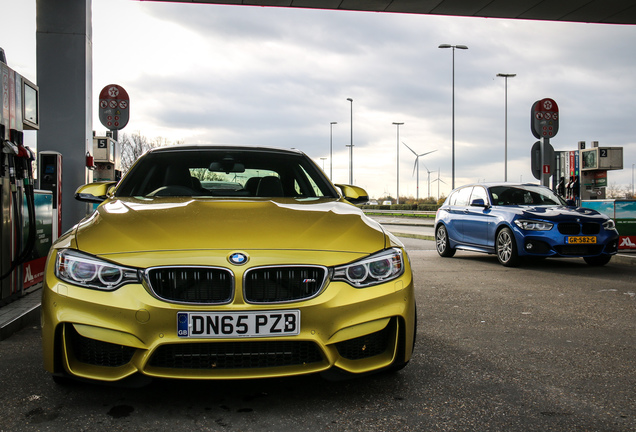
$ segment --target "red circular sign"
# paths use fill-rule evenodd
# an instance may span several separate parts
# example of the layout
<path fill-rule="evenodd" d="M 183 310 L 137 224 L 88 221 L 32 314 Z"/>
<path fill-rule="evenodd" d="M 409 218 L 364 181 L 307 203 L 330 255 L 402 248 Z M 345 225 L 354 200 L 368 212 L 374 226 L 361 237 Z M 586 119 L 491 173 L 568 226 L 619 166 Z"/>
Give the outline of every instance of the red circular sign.
<path fill-rule="evenodd" d="M 536 138 L 547 137 L 552 137 L 557 134 L 559 126 L 559 112 L 557 103 L 553 99 L 545 98 L 534 103 L 531 110 L 532 114 L 531 121 L 531 131 Z"/>
<path fill-rule="evenodd" d="M 110 130 L 117 130 L 122 129 L 127 125 L 129 118 L 129 108 L 130 104 L 129 95 L 123 87 L 115 84 L 111 84 L 104 87 L 99 94 L 99 118 L 101 123 Z M 116 121 L 112 122 L 113 116 Z"/>

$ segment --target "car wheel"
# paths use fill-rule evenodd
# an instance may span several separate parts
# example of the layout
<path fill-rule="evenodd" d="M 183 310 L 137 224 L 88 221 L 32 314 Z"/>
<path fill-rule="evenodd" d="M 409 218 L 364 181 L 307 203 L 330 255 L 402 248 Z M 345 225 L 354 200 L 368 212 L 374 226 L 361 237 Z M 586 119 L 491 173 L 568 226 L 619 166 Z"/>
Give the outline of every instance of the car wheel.
<path fill-rule="evenodd" d="M 499 261 L 503 266 L 512 267 L 518 265 L 520 260 L 517 250 L 516 243 L 512 231 L 508 228 L 503 228 L 498 233 L 496 239 L 496 253 Z"/>
<path fill-rule="evenodd" d="M 611 259 L 611 255 L 598 255 L 600 256 L 590 257 L 584 257 L 585 262 L 589 265 L 592 266 L 602 266 L 608 263 Z"/>
<path fill-rule="evenodd" d="M 443 257 L 451 257 L 455 255 L 456 250 L 451 248 L 450 245 L 448 234 L 446 227 L 442 223 L 437 227 L 435 236 L 436 242 L 436 248 L 439 255 Z"/>

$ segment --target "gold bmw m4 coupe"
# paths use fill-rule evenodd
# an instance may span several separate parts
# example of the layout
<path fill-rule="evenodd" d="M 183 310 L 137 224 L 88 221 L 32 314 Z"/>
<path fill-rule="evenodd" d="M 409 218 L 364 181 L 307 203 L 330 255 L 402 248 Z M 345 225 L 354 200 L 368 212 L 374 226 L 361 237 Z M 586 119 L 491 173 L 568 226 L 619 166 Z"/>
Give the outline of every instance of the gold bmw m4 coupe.
<path fill-rule="evenodd" d="M 114 382 L 126 379 L 155 377 L 189 379 L 244 379 L 287 376 L 322 372 L 328 376 L 354 376 L 380 370 L 400 370 L 410 361 L 415 343 L 416 313 L 411 265 L 402 244 L 354 205 L 368 200 L 365 190 L 349 185 L 333 185 L 311 159 L 300 151 L 247 147 L 208 146 L 180 146 L 154 149 L 140 158 L 119 183 L 93 183 L 78 188 L 76 199 L 100 203 L 96 210 L 55 242 L 48 257 L 43 291 L 42 322 L 44 365 L 57 382 L 73 378 Z"/>

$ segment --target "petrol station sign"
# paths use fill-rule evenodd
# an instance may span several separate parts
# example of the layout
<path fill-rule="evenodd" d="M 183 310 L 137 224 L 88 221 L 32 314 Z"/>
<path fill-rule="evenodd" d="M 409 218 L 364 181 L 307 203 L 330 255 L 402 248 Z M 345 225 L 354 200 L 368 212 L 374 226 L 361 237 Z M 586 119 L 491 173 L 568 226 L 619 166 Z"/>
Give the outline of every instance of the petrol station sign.
<path fill-rule="evenodd" d="M 536 179 L 541 180 L 543 174 L 550 175 L 552 171 L 552 166 L 551 161 L 554 161 L 554 148 L 549 142 L 544 144 L 545 160 L 549 163 L 545 163 L 541 155 L 541 142 L 537 140 L 532 147 L 531 152 L 531 168 L 533 175 Z"/>
<path fill-rule="evenodd" d="M 558 106 L 554 100 L 549 98 L 545 98 L 533 103 L 531 110 L 531 130 L 534 136 L 540 140 L 533 145 L 531 152 L 532 167 L 533 175 L 540 180 L 542 185 L 549 186 L 549 179 L 553 171 L 554 152 L 549 140 L 558 133 L 559 119 L 559 113 Z"/>
<path fill-rule="evenodd" d="M 532 107 L 532 118 L 531 127 L 533 135 L 538 139 L 545 138 L 549 139 L 554 137 L 557 134 L 559 126 L 559 112 L 557 104 L 553 99 L 545 98 L 534 103 Z"/>
<path fill-rule="evenodd" d="M 129 108 L 130 102 L 128 94 L 124 88 L 118 85 L 111 84 L 104 87 L 101 91 L 99 97 L 99 118 L 101 123 L 109 130 L 119 130 L 124 128 L 127 124 L 129 120 Z"/>

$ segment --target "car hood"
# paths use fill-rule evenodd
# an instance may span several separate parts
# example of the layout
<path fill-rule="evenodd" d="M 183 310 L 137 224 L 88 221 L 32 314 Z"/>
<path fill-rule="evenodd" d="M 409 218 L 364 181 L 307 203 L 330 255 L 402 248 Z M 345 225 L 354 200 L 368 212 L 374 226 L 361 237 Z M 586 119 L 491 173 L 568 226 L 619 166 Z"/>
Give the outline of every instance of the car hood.
<path fill-rule="evenodd" d="M 609 218 L 606 216 L 592 209 L 580 207 L 552 206 L 506 206 L 505 210 L 516 214 L 521 217 L 528 217 L 549 220 L 557 222 L 579 218 L 582 220 L 587 220 L 592 219 L 598 221 L 603 221 Z"/>
<path fill-rule="evenodd" d="M 211 249 L 234 250 L 266 249 L 289 250 L 312 250 L 370 253 L 386 248 L 388 239 L 380 224 L 365 216 L 361 210 L 347 203 L 334 200 L 302 200 L 290 199 L 268 200 L 229 200 L 186 198 L 154 198 L 150 199 L 124 198 L 105 202 L 90 216 L 76 226 L 75 239 L 77 248 L 96 255 L 150 251 Z"/>

